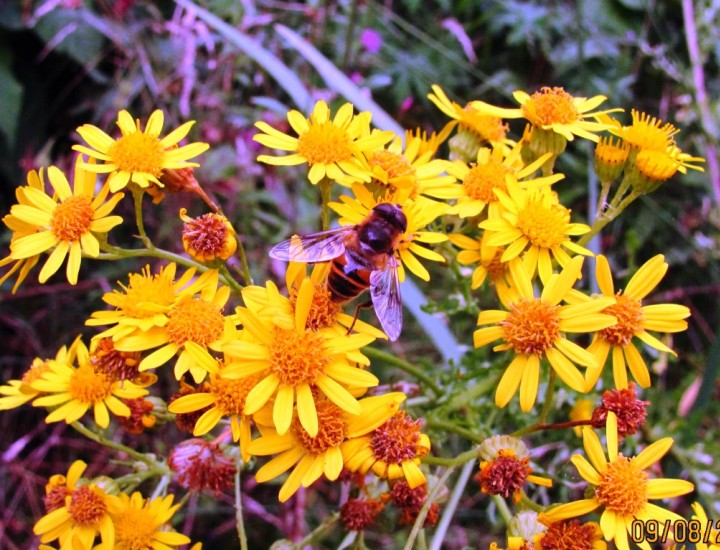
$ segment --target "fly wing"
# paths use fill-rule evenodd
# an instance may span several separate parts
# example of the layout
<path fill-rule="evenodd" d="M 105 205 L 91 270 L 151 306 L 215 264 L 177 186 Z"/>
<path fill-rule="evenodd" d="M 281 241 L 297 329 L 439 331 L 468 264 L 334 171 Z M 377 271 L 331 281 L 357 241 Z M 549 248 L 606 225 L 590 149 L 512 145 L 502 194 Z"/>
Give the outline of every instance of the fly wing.
<path fill-rule="evenodd" d="M 396 341 L 402 331 L 402 305 L 399 284 L 397 259 L 392 255 L 388 261 L 385 269 L 372 272 L 370 276 L 370 293 L 374 309 L 383 329 L 391 341 Z"/>
<path fill-rule="evenodd" d="M 303 236 L 295 235 L 289 239 L 274 246 L 269 253 L 270 257 L 279 260 L 312 263 L 330 261 L 344 253 L 345 249 L 344 241 L 348 234 L 353 230 L 355 226 L 347 226 Z"/>

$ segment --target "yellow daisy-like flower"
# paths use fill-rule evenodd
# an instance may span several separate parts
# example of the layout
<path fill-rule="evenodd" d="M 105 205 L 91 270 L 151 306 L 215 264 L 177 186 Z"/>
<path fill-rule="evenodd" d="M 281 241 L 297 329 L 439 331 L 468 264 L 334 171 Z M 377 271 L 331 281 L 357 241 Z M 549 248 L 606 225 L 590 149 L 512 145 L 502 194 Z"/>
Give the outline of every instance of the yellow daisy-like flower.
<path fill-rule="evenodd" d="M 120 337 L 113 335 L 116 350 L 127 352 L 138 352 L 160 347 L 146 356 L 141 362 L 138 368 L 142 371 L 159 367 L 178 354 L 174 369 L 175 378 L 179 380 L 188 370 L 197 384 L 201 382 L 209 371 L 204 369 L 212 363 L 199 363 L 197 359 L 208 348 L 220 351 L 225 320 L 222 311 L 230 296 L 230 289 L 224 285 L 218 286 L 218 271 L 210 270 L 189 286 L 182 290 L 170 306 L 155 307 L 154 313 L 162 313 L 166 320 L 163 324 L 155 324 L 146 330 L 137 330 L 128 335 Z M 106 336 L 109 330 L 101 334 Z"/>
<path fill-rule="evenodd" d="M 500 205 L 496 190 L 507 192 L 506 180 L 514 178 L 524 187 L 529 186 L 549 185 L 564 178 L 563 173 L 539 178 L 526 179 L 540 169 L 549 158 L 550 154 L 544 155 L 526 166 L 520 159 L 521 143 L 506 154 L 500 149 L 479 148 L 475 163 L 469 164 L 458 160 L 448 165 L 448 173 L 456 177 L 460 183 L 457 201 L 450 213 L 456 214 L 462 218 L 474 217 L 480 215 L 488 205 L 488 217 L 493 218 L 500 216 Z"/>
<path fill-rule="evenodd" d="M 197 420 L 193 432 L 193 436 L 202 436 L 210 431 L 224 418 L 229 416 L 233 441 L 239 441 L 243 461 L 248 462 L 250 458 L 247 449 L 250 443 L 251 433 L 251 419 L 244 412 L 247 395 L 260 380 L 259 375 L 238 379 L 231 379 L 224 376 L 226 365 L 230 363 L 231 359 L 227 352 L 222 360 L 214 358 L 207 350 L 194 346 L 189 349 L 194 360 L 202 365 L 203 370 L 211 373 L 208 381 L 200 387 L 200 391 L 179 397 L 168 405 L 168 412 L 186 414 L 208 408 Z M 227 342 L 238 339 L 239 335 L 233 318 L 227 317 L 222 340 Z"/>
<path fill-rule="evenodd" d="M 720 550 L 720 529 L 718 529 L 718 523 L 710 520 L 701 504 L 695 501 L 691 506 L 693 511 L 692 519 L 699 522 L 699 531 L 702 533 L 701 540 L 695 543 L 696 550 Z"/>
<path fill-rule="evenodd" d="M 422 150 L 426 143 L 423 139 L 412 134 L 407 134 L 404 152 L 402 141 L 398 136 L 385 148 L 380 148 L 363 152 L 362 162 L 373 179 L 366 184 L 377 198 L 386 202 L 401 202 L 406 198 L 416 198 L 419 194 L 442 199 L 456 198 L 457 194 L 454 176 L 445 174 L 446 161 L 432 158 L 435 152 L 431 149 Z"/>
<path fill-rule="evenodd" d="M 151 274 L 149 265 L 145 266 L 140 273 L 132 273 L 128 275 L 128 285 L 118 282 L 123 291 L 115 290 L 104 294 L 102 299 L 115 310 L 94 312 L 85 324 L 91 326 L 115 325 L 96 336 L 96 338 L 112 337 L 117 340 L 137 331 L 147 332 L 154 327 L 161 327 L 166 325 L 168 321 L 167 312 L 180 297 L 193 295 L 204 290 L 206 285 L 211 286 L 214 272 L 208 271 L 193 281 L 196 270 L 190 267 L 178 280 L 175 279 L 177 266 L 174 262 L 160 268 L 159 272 L 154 275 Z"/>
<path fill-rule="evenodd" d="M 147 390 L 128 380 L 122 381 L 113 381 L 103 374 L 96 372 L 90 360 L 88 349 L 81 340 L 77 340 L 76 356 L 77 368 L 68 363 L 56 361 L 50 362 L 47 370 L 41 377 L 30 384 L 31 389 L 44 394 L 33 401 L 33 406 L 56 407 L 46 418 L 47 424 L 63 420 L 69 424 L 78 420 L 92 407 L 96 425 L 102 428 L 107 428 L 110 420 L 109 411 L 118 416 L 129 417 L 132 410 L 120 399 L 134 399 L 148 395 Z"/>
<path fill-rule="evenodd" d="M 471 288 L 475 289 L 480 287 L 489 276 L 492 285 L 502 285 L 508 274 L 508 262 L 502 262 L 501 258 L 505 249 L 502 247 L 488 246 L 486 232 L 479 238 L 474 238 L 461 234 L 452 234 L 448 236 L 450 241 L 456 246 L 462 249 L 457 255 L 456 260 L 462 265 L 477 265 L 471 276 Z"/>
<path fill-rule="evenodd" d="M 48 168 L 47 175 L 54 192 L 53 198 L 44 193 L 44 185 L 40 189 L 31 184 L 23 188 L 25 203 L 16 204 L 11 209 L 11 216 L 37 229 L 12 241 L 10 258 L 14 260 L 31 259 L 46 251 L 52 250 L 38 277 L 42 284 L 58 270 L 68 256 L 66 272 L 68 282 L 73 285 L 77 283 L 82 254 L 96 258 L 100 252 L 99 242 L 94 233 L 105 234 L 123 221 L 122 217 L 109 215 L 123 195 L 118 193 L 106 201 L 110 190 L 106 185 L 95 195 L 95 175 L 85 170 L 80 156 L 77 157 L 72 190 L 64 173 L 54 166 Z"/>
<path fill-rule="evenodd" d="M 249 450 L 255 456 L 278 455 L 258 470 L 255 477 L 258 482 L 265 482 L 273 479 L 293 468 L 280 490 L 279 501 L 284 502 L 292 496 L 301 486 L 308 487 L 324 474 L 326 478 L 332 481 L 336 480 L 343 469 L 344 461 L 341 446 L 345 442 L 365 435 L 382 425 L 395 414 L 399 406 L 405 399 L 405 394 L 398 392 L 365 398 L 358 401 L 360 413 L 355 415 L 341 409 L 329 400 L 321 400 L 316 403 L 319 426 L 317 434 L 312 436 L 305 430 L 297 418 L 293 422 L 291 428 L 285 434 L 281 435 L 271 428 L 261 428 L 262 436 L 251 443 Z"/>
<path fill-rule="evenodd" d="M 144 131 L 140 131 L 140 120 L 134 120 L 127 110 L 123 110 L 118 113 L 117 124 L 122 134 L 120 138 L 114 139 L 96 126 L 86 124 L 76 130 L 89 146 L 75 145 L 73 149 L 105 163 L 101 164 L 84 164 L 85 169 L 98 173 L 110 173 L 107 182 L 111 191 L 116 192 L 132 182 L 145 189 L 152 184 L 162 187 L 161 177 L 164 170 L 200 166 L 188 161 L 209 149 L 209 144 L 196 142 L 177 148 L 178 143 L 185 138 L 195 121 L 186 122 L 163 138 L 159 138 L 164 124 L 164 113 L 160 110 L 154 111 L 149 118 Z"/>
<path fill-rule="evenodd" d="M 121 510 L 121 502 L 119 497 L 107 494 L 96 482 L 79 485 L 80 479 L 87 466 L 85 462 L 78 460 L 71 465 L 66 476 L 53 476 L 46 487 L 46 503 L 51 504 L 47 514 L 38 520 L 33 529 L 33 533 L 40 536 L 41 543 L 47 543 L 59 539 L 60 547 L 76 550 L 91 550 L 94 546 L 95 537 L 99 534 L 104 548 L 112 548 L 115 537 L 115 527 L 110 515 Z"/>
<path fill-rule="evenodd" d="M 524 118 L 536 128 L 556 133 L 571 141 L 577 136 L 596 142 L 599 140 L 598 132 L 608 129 L 608 124 L 590 121 L 586 118 L 594 118 L 617 109 L 591 112 L 606 100 L 605 96 L 599 95 L 591 98 L 575 97 L 568 93 L 561 87 L 543 87 L 531 96 L 522 90 L 514 91 L 513 96 L 520 106 L 519 108 L 504 108 L 496 107 L 480 101 L 471 102 L 471 106 L 484 115 L 510 119 Z"/>
<path fill-rule="evenodd" d="M 485 143 L 489 143 L 494 148 L 504 148 L 514 144 L 507 136 L 508 126 L 503 123 L 502 116 L 492 116 L 484 114 L 474 107 L 473 102 L 469 103 L 464 107 L 450 100 L 439 85 L 431 85 L 433 92 L 427 96 L 442 112 L 453 120 L 448 125 L 450 129 L 457 125 L 460 133 L 468 133 L 476 138 L 475 149 Z"/>
<path fill-rule="evenodd" d="M 553 276 L 545 286 L 539 298 L 535 297 L 531 279 L 521 262 L 513 262 L 510 267 L 511 286 L 507 293 L 505 305 L 509 311 L 485 310 L 479 314 L 477 325 L 494 325 L 477 330 L 474 334 L 474 346 L 478 348 L 502 338 L 503 343 L 494 347 L 494 351 L 512 350 L 515 356 L 501 378 L 496 391 L 495 402 L 498 407 L 504 408 L 520 387 L 520 408 L 525 412 L 529 412 L 536 400 L 540 374 L 541 359 L 545 358 L 561 380 L 573 389 L 583 393 L 587 391 L 583 376 L 574 363 L 587 367 L 597 368 L 597 361 L 594 355 L 566 338 L 564 333 L 581 333 L 598 331 L 615 324 L 615 317 L 599 312 L 615 302 L 613 297 L 602 297 L 579 305 L 560 305 L 566 297 L 581 274 L 583 258 L 579 256 L 572 259 L 559 275 Z"/>
<path fill-rule="evenodd" d="M 401 237 L 401 241 L 396 252 L 396 256 L 399 260 L 399 280 L 404 281 L 406 268 L 423 280 L 428 281 L 430 277 L 429 273 L 416 256 L 432 261 L 445 262 L 444 258 L 438 253 L 419 245 L 418 243 L 434 244 L 447 240 L 447 235 L 435 232 L 423 231 L 425 227 L 439 217 L 447 212 L 450 206 L 422 197 L 413 200 L 409 199 L 400 204 L 407 219 L 407 228 Z M 361 185 L 353 185 L 352 189 L 355 199 L 344 195 L 340 197 L 341 203 L 333 202 L 329 203 L 330 208 L 337 212 L 341 217 L 339 221 L 340 225 L 355 225 L 361 222 L 376 205 L 387 201 L 376 199 L 367 188 Z"/>
<path fill-rule="evenodd" d="M 191 542 L 190 538 L 171 529 L 168 525 L 174 515 L 180 507 L 180 503 L 173 506 L 174 494 L 145 500 L 140 493 L 136 491 L 130 496 L 123 494 L 119 495 L 121 509 L 112 513 L 112 518 L 115 529 L 115 535 L 114 550 L 130 550 L 147 549 L 168 550 Z"/>
<path fill-rule="evenodd" d="M 681 516 L 649 502 L 649 500 L 671 498 L 690 493 L 695 488 L 691 482 L 678 479 L 650 479 L 647 470 L 661 459 L 673 445 L 673 438 L 663 438 L 651 444 L 636 456 L 628 458 L 618 451 L 617 418 L 611 411 L 607 418 L 607 461 L 598 436 L 588 427 L 583 428 L 583 439 L 585 451 L 589 460 L 577 453 L 571 459 L 581 476 L 593 487 L 594 493 L 592 497 L 555 507 L 544 513 L 545 519 L 552 522 L 580 516 L 602 508 L 600 526 L 606 541 L 614 540 L 618 550 L 629 550 L 628 535 L 635 520 L 646 521 L 653 520 L 662 525 L 666 522 L 683 521 Z M 645 550 L 650 550 L 651 546 L 644 540 L 638 545 Z"/>
<path fill-rule="evenodd" d="M 27 371 L 25 372 L 20 380 L 9 380 L 7 385 L 0 386 L 0 410 L 7 410 L 16 408 L 28 402 L 42 394 L 39 390 L 33 388 L 32 383 L 41 378 L 45 373 L 49 371 L 51 363 L 55 362 L 68 365 L 72 364 L 75 360 L 78 345 L 80 341 L 80 337 L 78 337 L 69 348 L 63 345 L 58 351 L 54 359 L 47 359 L 35 358 Z"/>
<path fill-rule="evenodd" d="M 310 279 L 314 290 L 306 324 L 307 330 L 333 329 L 340 335 L 347 334 L 351 326 L 354 332 L 367 334 L 376 338 L 388 339 L 385 333 L 371 325 L 344 313 L 341 306 L 332 300 L 332 296 L 326 285 L 331 263 L 327 262 L 313 264 L 310 276 L 306 274 L 308 264 L 299 262 L 289 262 L 286 273 L 286 284 L 289 295 L 289 300 L 280 294 L 274 283 L 268 281 L 265 287 L 250 285 L 242 290 L 243 302 L 252 311 L 261 314 L 273 314 L 292 318 L 298 303 L 303 301 L 299 295 L 304 279 Z"/>
<path fill-rule="evenodd" d="M 611 351 L 615 388 L 626 389 L 628 385 L 627 367 L 640 387 L 650 387 L 650 373 L 640 353 L 633 343 L 633 339 L 637 338 L 657 350 L 675 354 L 670 348 L 647 331 L 655 331 L 669 333 L 681 332 L 687 329 L 686 318 L 690 316 L 690 310 L 685 306 L 674 304 L 655 304 L 643 306 L 642 302 L 658 285 L 667 271 L 668 267 L 663 255 L 659 254 L 649 260 L 634 274 L 623 291 L 616 292 L 609 264 L 605 256 L 601 255 L 597 256 L 596 275 L 598 286 L 603 296 L 616 298 L 616 303 L 608 307 L 604 312 L 617 318 L 617 324 L 599 331 L 595 336 L 588 349 L 596 358 L 598 367 L 587 370 L 586 377 L 588 390 L 594 387 L 600 376 L 608 356 Z M 589 298 L 574 293 L 570 301 L 577 303 L 586 302 Z"/>
<path fill-rule="evenodd" d="M 312 184 L 316 184 L 325 177 L 345 185 L 358 181 L 369 181 L 370 177 L 357 160 L 361 152 L 380 148 L 392 139 L 394 133 L 381 131 L 369 131 L 371 113 L 364 112 L 354 117 L 352 104 L 346 103 L 339 109 L 334 118 L 330 119 L 330 111 L 325 101 L 317 101 L 309 118 L 305 118 L 300 112 L 293 110 L 288 112 L 287 117 L 291 127 L 299 135 L 296 139 L 273 128 L 263 121 L 256 122 L 255 126 L 263 132 L 254 136 L 254 140 L 268 147 L 285 151 L 292 151 L 293 154 L 282 157 L 259 155 L 257 161 L 275 165 L 297 165 L 307 163 L 310 167 L 308 177 Z"/>
<path fill-rule="evenodd" d="M 565 249 L 573 253 L 589 256 L 593 255 L 591 251 L 571 241 L 570 237 L 584 234 L 591 230 L 586 224 L 572 223 L 570 217 L 571 211 L 560 204 L 556 194 L 542 187 L 525 190 L 516 182 L 509 179 L 507 183 L 507 192 L 496 191 L 504 210 L 500 217 L 486 220 L 478 225 L 488 233 L 487 245 L 492 246 L 506 246 L 500 261 L 506 262 L 521 256 L 530 276 L 534 277 L 536 270 L 544 284 L 548 281 L 553 272 L 552 260 L 555 259 L 561 267 L 565 267 L 571 259 Z"/>
<path fill-rule="evenodd" d="M 428 435 L 421 433 L 421 420 L 414 420 L 403 411 L 398 411 L 388 420 L 368 434 L 345 442 L 341 445 L 341 449 L 346 468 L 352 472 L 358 471 L 363 475 L 372 470 L 374 474 L 383 479 L 391 480 L 405 479 L 412 490 L 427 482 L 420 466 L 420 459 L 430 452 L 431 444 Z"/>
<path fill-rule="evenodd" d="M 235 312 L 243 327 L 240 338 L 224 343 L 223 350 L 234 359 L 226 368 L 225 376 L 239 379 L 260 375 L 260 380 L 247 395 L 244 410 L 245 415 L 255 414 L 274 397 L 273 420 L 275 429 L 282 435 L 290 429 L 297 404 L 297 415 L 302 426 L 312 437 L 316 436 L 319 428 L 315 392 L 322 394 L 343 410 L 357 415 L 362 410 L 348 388 L 366 388 L 378 385 L 378 378 L 360 367 L 370 363 L 359 350 L 374 341 L 374 337 L 364 334 L 340 335 L 332 329 L 308 330 L 307 322 L 315 290 L 310 279 L 304 279 L 299 292 L 293 315 L 259 314 L 240 306 Z"/>
<path fill-rule="evenodd" d="M 0 269 L 12 263 L 13 265 L 0 279 L 0 286 L 15 273 L 18 272 L 18 277 L 12 289 L 14 295 L 17 289 L 40 259 L 41 252 L 30 257 L 18 260 L 14 260 L 10 255 L 0 261 Z M 36 225 L 22 220 L 11 214 L 9 214 L 3 217 L 2 221 L 12 232 L 11 249 L 12 247 L 12 242 L 23 237 L 37 233 L 42 230 Z M 27 187 L 31 187 L 41 192 L 44 192 L 44 184 L 43 169 L 41 168 L 39 173 L 34 170 L 29 171 L 27 175 Z M 18 204 L 32 207 L 33 203 L 27 196 L 25 192 L 26 186 L 18 186 L 15 192 Z"/>

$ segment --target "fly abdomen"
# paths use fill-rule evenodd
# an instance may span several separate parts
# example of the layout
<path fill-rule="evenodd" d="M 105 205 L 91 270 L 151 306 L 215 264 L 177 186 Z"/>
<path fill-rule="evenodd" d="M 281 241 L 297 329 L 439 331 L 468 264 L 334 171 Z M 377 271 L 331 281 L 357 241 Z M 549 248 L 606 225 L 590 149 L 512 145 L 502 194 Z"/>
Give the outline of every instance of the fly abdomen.
<path fill-rule="evenodd" d="M 341 256 L 332 261 L 327 281 L 327 287 L 331 294 L 332 300 L 337 303 L 344 303 L 352 300 L 364 291 L 368 289 L 369 283 L 370 270 L 360 268 L 352 263 L 348 263 L 346 256 Z"/>

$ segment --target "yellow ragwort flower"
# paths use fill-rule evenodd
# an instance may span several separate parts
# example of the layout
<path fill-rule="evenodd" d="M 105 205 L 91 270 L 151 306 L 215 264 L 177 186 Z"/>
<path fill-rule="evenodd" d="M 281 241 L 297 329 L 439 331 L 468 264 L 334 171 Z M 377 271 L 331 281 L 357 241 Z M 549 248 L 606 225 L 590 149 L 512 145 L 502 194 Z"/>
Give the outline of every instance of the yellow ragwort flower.
<path fill-rule="evenodd" d="M 312 114 L 307 118 L 295 110 L 288 111 L 287 117 L 291 127 L 298 134 L 297 138 L 289 136 L 275 129 L 263 121 L 256 122 L 255 126 L 264 133 L 256 134 L 253 139 L 268 147 L 285 151 L 292 151 L 293 154 L 281 157 L 259 155 L 257 161 L 275 165 L 297 165 L 307 163 L 309 167 L 308 179 L 315 185 L 325 177 L 347 186 L 356 181 L 369 181 L 370 177 L 356 159 L 362 152 L 379 148 L 391 140 L 393 136 L 393 132 L 369 131 L 371 114 L 365 111 L 354 117 L 352 104 L 346 103 L 339 109 L 334 118 L 330 119 L 330 111 L 325 101 L 318 101 L 315 105 Z"/>
<path fill-rule="evenodd" d="M 80 419 L 92 407 L 96 424 L 101 428 L 107 428 L 110 420 L 109 411 L 118 416 L 129 417 L 131 413 L 130 408 L 120 399 L 133 399 L 147 395 L 148 391 L 142 387 L 128 380 L 120 381 L 113 380 L 101 373 L 96 372 L 91 362 L 88 349 L 81 340 L 77 340 L 76 356 L 77 366 L 65 362 L 55 361 L 50 362 L 47 369 L 40 378 L 30 384 L 32 389 L 43 394 L 32 402 L 33 406 L 54 408 L 46 418 L 47 424 L 63 420 L 69 424 Z"/>
<path fill-rule="evenodd" d="M 190 538 L 173 530 L 169 526 L 170 521 L 179 508 L 180 504 L 173 505 L 174 495 L 168 495 L 145 500 L 140 492 L 134 491 L 132 495 L 120 494 L 120 510 L 113 512 L 111 516 L 115 527 L 115 538 L 113 550 L 157 549 L 172 550 L 178 546 L 191 543 Z"/>
<path fill-rule="evenodd" d="M 535 297 L 530 277 L 521 262 L 513 262 L 510 266 L 511 285 L 504 304 L 509 311 L 495 310 L 484 310 L 479 315 L 477 325 L 494 325 L 475 331 L 474 344 L 477 349 L 501 338 L 503 343 L 494 347 L 494 351 L 512 350 L 515 356 L 500 380 L 496 391 L 495 402 L 498 407 L 505 407 L 520 388 L 520 407 L 525 412 L 529 412 L 536 400 L 539 382 L 541 358 L 547 359 L 551 367 L 564 382 L 573 389 L 580 392 L 587 392 L 584 378 L 574 363 L 587 367 L 597 367 L 597 361 L 594 355 L 566 338 L 564 333 L 581 333 L 598 331 L 615 324 L 615 317 L 600 312 L 614 302 L 614 298 L 604 297 L 580 305 L 560 305 L 566 297 L 581 274 L 583 258 L 579 256 L 572 259 L 559 275 L 552 277 L 545 286 L 540 297 Z"/>
<path fill-rule="evenodd" d="M 275 429 L 282 435 L 288 431 L 296 413 L 302 426 L 313 438 L 319 430 L 316 402 L 322 394 L 340 408 L 352 414 L 360 414 L 360 406 L 349 388 L 366 388 L 378 385 L 378 378 L 361 367 L 370 363 L 359 350 L 373 341 L 375 337 L 364 334 L 339 334 L 331 329 L 311 330 L 307 328 L 307 319 L 312 306 L 315 289 L 310 279 L 305 278 L 299 289 L 297 303 L 291 316 L 271 310 L 264 314 L 244 307 L 238 307 L 235 314 L 244 327 L 238 339 L 226 341 L 222 349 L 234 360 L 225 367 L 225 376 L 240 379 L 259 375 L 260 379 L 246 397 L 244 412 L 247 416 L 256 413 L 274 397 L 273 420 Z"/>
<path fill-rule="evenodd" d="M 553 272 L 553 257 L 561 267 L 565 267 L 571 259 L 565 249 L 576 254 L 592 256 L 592 251 L 571 241 L 570 237 L 584 234 L 591 230 L 586 224 L 571 223 L 571 211 L 560 204 L 556 194 L 543 187 L 526 190 L 510 178 L 507 182 L 507 192 L 496 191 L 502 205 L 503 210 L 499 217 L 483 221 L 479 225 L 488 235 L 487 245 L 492 246 L 502 246 L 506 247 L 500 261 L 506 262 L 521 256 L 531 278 L 538 272 L 543 283 L 547 283 Z"/>
<path fill-rule="evenodd" d="M 628 388 L 627 366 L 640 387 L 650 387 L 650 377 L 648 369 L 640 353 L 633 342 L 634 337 L 657 350 L 675 354 L 672 350 L 647 331 L 655 331 L 669 333 L 681 332 L 687 329 L 686 318 L 690 316 L 690 310 L 685 306 L 674 304 L 655 304 L 643 306 L 642 302 L 658 285 L 667 271 L 668 267 L 663 255 L 659 254 L 647 261 L 632 277 L 623 291 L 615 291 L 612 274 L 607 258 L 602 255 L 597 256 L 596 275 L 598 286 L 603 296 L 616 298 L 616 303 L 608 307 L 604 312 L 617 318 L 617 324 L 597 332 L 588 350 L 596 357 L 598 367 L 587 370 L 586 377 L 588 390 L 594 387 L 600 377 L 608 356 L 612 351 L 612 362 L 615 387 L 619 389 Z M 588 301 L 587 297 L 574 294 L 571 301 L 578 303 Z"/>
<path fill-rule="evenodd" d="M 352 472 L 359 472 L 364 475 L 370 470 L 380 478 L 392 481 L 404 478 L 412 490 L 426 483 L 426 479 L 420 467 L 420 459 L 430 452 L 431 445 L 428 435 L 421 433 L 421 420 L 414 420 L 402 410 L 397 412 L 385 422 L 366 435 L 354 438 L 343 443 L 341 449 L 346 468 Z"/>
<path fill-rule="evenodd" d="M 178 143 L 185 138 L 195 121 L 186 122 L 163 138 L 159 138 L 164 124 L 164 113 L 160 110 L 154 111 L 149 118 L 144 131 L 140 131 L 140 120 L 134 120 L 127 110 L 121 110 L 118 114 L 117 124 L 122 134 L 120 138 L 114 139 L 96 126 L 86 124 L 76 130 L 89 146 L 75 145 L 72 149 L 104 162 L 100 164 L 84 164 L 85 169 L 97 173 L 110 173 L 107 182 L 112 192 L 116 192 L 132 182 L 145 189 L 153 184 L 162 187 L 161 176 L 165 170 L 200 166 L 188 161 L 209 149 L 209 144 L 197 142 L 178 147 Z"/>
<path fill-rule="evenodd" d="M 403 234 L 396 253 L 399 263 L 399 281 L 404 281 L 406 268 L 423 280 L 428 281 L 430 277 L 429 273 L 416 256 L 432 261 L 445 262 L 444 256 L 417 244 L 422 243 L 432 244 L 445 241 L 449 238 L 443 233 L 424 231 L 428 224 L 447 212 L 450 206 L 420 196 L 416 200 L 408 199 L 403 202 L 399 203 L 407 219 L 407 229 Z M 368 189 L 361 185 L 353 185 L 354 198 L 343 195 L 340 199 L 341 203 L 335 202 L 328 203 L 330 207 L 341 216 L 339 221 L 340 225 L 355 225 L 361 222 L 376 205 L 387 201 L 380 199 L 376 199 Z"/>
<path fill-rule="evenodd" d="M 534 128 L 556 133 L 571 141 L 577 136 L 596 142 L 599 140 L 598 132 L 608 129 L 608 124 L 586 120 L 618 109 L 591 112 L 606 100 L 606 96 L 598 95 L 591 98 L 575 97 L 568 93 L 562 87 L 543 87 L 532 95 L 520 90 L 514 92 L 513 96 L 520 106 L 519 108 L 501 108 L 479 101 L 474 101 L 470 103 L 479 113 L 489 116 L 512 119 L 523 118 L 532 124 Z"/>
<path fill-rule="evenodd" d="M 67 256 L 68 260 L 66 271 L 68 282 L 73 285 L 77 283 L 82 254 L 96 258 L 100 252 L 100 244 L 95 234 L 105 234 L 123 221 L 122 217 L 109 215 L 123 195 L 115 194 L 106 202 L 110 189 L 106 185 L 95 195 L 95 175 L 85 170 L 85 166 L 82 162 L 82 157 L 78 155 L 74 173 L 73 189 L 64 174 L 54 166 L 48 168 L 47 175 L 54 192 L 52 197 L 44 193 L 44 184 L 40 189 L 31 184 L 24 188 L 25 203 L 16 204 L 11 209 L 11 215 L 21 221 L 35 227 L 36 231 L 12 240 L 10 257 L 14 260 L 29 259 L 52 249 L 38 277 L 42 284 L 59 269 Z"/>
<path fill-rule="evenodd" d="M 696 550 L 720 550 L 720 530 L 717 521 L 714 522 L 708 518 L 707 514 L 702 506 L 699 502 L 695 502 L 691 505 L 693 512 L 692 519 L 699 522 L 698 528 L 695 532 L 701 533 L 700 540 L 695 543 Z M 687 527 L 692 528 L 692 523 Z"/>
<path fill-rule="evenodd" d="M 456 246 L 461 248 L 456 257 L 459 264 L 464 265 L 478 264 L 471 275 L 471 288 L 475 289 L 480 287 L 489 276 L 492 285 L 502 285 L 508 273 L 508 262 L 502 262 L 501 258 L 505 248 L 487 245 L 487 232 L 479 238 L 474 238 L 461 234 L 452 234 L 447 237 Z"/>
<path fill-rule="evenodd" d="M 78 460 L 71 465 L 66 476 L 58 475 L 52 477 L 46 487 L 46 503 L 50 504 L 48 513 L 38 520 L 33 529 L 33 533 L 40 536 L 41 543 L 47 543 L 59 539 L 60 548 L 78 550 L 91 550 L 94 546 L 95 537 L 99 534 L 104 548 L 114 548 L 115 527 L 110 515 L 121 510 L 121 502 L 119 497 L 108 494 L 95 482 L 79 485 L 80 479 L 87 466 L 85 462 Z"/>
<path fill-rule="evenodd" d="M 395 414 L 399 406 L 405 399 L 405 394 L 397 392 L 358 400 L 361 412 L 355 415 L 341 409 L 329 400 L 320 400 L 316 403 L 319 426 L 317 434 L 313 437 L 304 429 L 297 418 L 294 419 L 291 428 L 282 436 L 273 428 L 263 427 L 263 422 L 258 419 L 261 428 L 262 436 L 252 442 L 249 448 L 250 454 L 258 456 L 278 455 L 258 470 L 255 477 L 258 482 L 267 482 L 292 469 L 279 491 L 279 501 L 284 502 L 292 496 L 301 486 L 308 487 L 323 475 L 332 482 L 337 479 L 345 465 L 341 446 L 347 441 L 364 436 L 384 423 Z M 273 423 L 269 417 L 264 423 Z"/>
<path fill-rule="evenodd" d="M 618 449 L 617 418 L 611 411 L 607 418 L 607 444 L 608 458 L 606 459 L 600 440 L 590 427 L 583 427 L 583 439 L 585 451 L 589 461 L 580 454 L 573 455 L 572 460 L 582 478 L 591 485 L 594 493 L 591 497 L 552 508 L 543 514 L 546 521 L 554 522 L 579 516 L 601 509 L 600 526 L 606 541 L 614 540 L 617 550 L 629 550 L 628 535 L 635 520 L 646 522 L 650 520 L 657 521 L 661 527 L 667 522 L 684 521 L 681 516 L 649 502 L 649 500 L 671 498 L 690 493 L 695 488 L 691 482 L 678 479 L 650 479 L 647 470 L 659 461 L 671 448 L 674 439 L 668 437 L 656 441 L 632 458 L 625 457 Z M 646 550 L 651 548 L 647 541 L 641 541 L 638 546 Z"/>

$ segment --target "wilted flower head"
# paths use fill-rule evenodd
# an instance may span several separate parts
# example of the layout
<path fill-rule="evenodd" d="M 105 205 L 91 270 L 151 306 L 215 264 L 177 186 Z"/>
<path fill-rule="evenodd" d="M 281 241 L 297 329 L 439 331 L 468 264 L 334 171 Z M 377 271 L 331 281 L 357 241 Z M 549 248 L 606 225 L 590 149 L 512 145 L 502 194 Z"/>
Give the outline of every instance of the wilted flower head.
<path fill-rule="evenodd" d="M 374 499 L 362 499 L 350 498 L 340 507 L 340 518 L 348 530 L 353 531 L 361 531 L 371 526 L 374 522 L 376 517 L 384 509 L 384 502 Z"/>
<path fill-rule="evenodd" d="M 592 427 L 601 428 L 605 426 L 608 412 L 612 411 L 617 416 L 618 436 L 622 437 L 636 433 L 645 423 L 646 417 L 646 407 L 651 403 L 638 399 L 634 382 L 629 382 L 629 387 L 624 389 L 614 389 L 603 392 L 602 404 L 595 409 L 592 415 Z"/>
<path fill-rule="evenodd" d="M 208 213 L 196 218 L 187 217 L 187 211 L 184 207 L 180 212 L 180 217 L 184 223 L 182 231 L 182 241 L 184 249 L 189 255 L 198 261 L 205 263 L 219 259 L 226 260 L 232 256 L 237 249 L 237 241 L 234 230 L 228 219 L 224 215 L 213 213 Z"/>
<path fill-rule="evenodd" d="M 218 444 L 199 439 L 189 439 L 178 444 L 171 452 L 168 458 L 168 465 L 176 474 L 176 480 L 183 487 L 192 491 L 199 491 L 208 490 L 216 494 L 220 493 L 233 485 L 236 468 L 232 459 L 225 454 Z"/>

